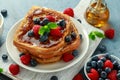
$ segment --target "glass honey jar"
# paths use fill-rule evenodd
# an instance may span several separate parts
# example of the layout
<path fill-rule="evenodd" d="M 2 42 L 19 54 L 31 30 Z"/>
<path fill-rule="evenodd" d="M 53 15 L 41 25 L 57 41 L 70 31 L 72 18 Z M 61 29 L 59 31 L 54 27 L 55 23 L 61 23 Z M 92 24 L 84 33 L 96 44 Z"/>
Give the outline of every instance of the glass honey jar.
<path fill-rule="evenodd" d="M 105 0 L 91 0 L 89 7 L 86 9 L 85 17 L 87 22 L 92 25 L 99 28 L 103 26 L 108 22 L 109 16 L 109 8 L 108 10 L 107 5 L 105 1 Z"/>

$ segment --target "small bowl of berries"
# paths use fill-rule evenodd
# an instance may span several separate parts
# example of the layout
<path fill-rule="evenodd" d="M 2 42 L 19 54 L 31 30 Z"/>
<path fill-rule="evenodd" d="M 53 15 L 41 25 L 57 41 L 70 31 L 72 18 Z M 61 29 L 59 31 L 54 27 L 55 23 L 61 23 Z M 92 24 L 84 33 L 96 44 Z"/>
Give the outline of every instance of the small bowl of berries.
<path fill-rule="evenodd" d="M 87 60 L 86 64 L 85 62 L 84 70 L 85 76 L 86 76 L 88 80 L 120 80 L 120 59 L 113 55 L 111 55 L 107 53 L 108 54 L 99 54 L 94 56 Z"/>

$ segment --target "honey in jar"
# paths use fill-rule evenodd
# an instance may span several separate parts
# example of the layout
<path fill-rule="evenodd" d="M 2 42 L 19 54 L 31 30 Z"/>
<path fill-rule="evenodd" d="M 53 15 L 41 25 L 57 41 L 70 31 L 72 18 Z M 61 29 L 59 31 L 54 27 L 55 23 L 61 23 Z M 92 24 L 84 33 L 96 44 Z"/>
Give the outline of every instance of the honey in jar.
<path fill-rule="evenodd" d="M 103 26 L 108 22 L 109 16 L 109 9 L 108 9 L 106 4 L 104 0 L 92 0 L 89 7 L 87 8 L 85 16 L 87 22 L 92 25 L 96 27 L 100 27 L 99 28 Z"/>

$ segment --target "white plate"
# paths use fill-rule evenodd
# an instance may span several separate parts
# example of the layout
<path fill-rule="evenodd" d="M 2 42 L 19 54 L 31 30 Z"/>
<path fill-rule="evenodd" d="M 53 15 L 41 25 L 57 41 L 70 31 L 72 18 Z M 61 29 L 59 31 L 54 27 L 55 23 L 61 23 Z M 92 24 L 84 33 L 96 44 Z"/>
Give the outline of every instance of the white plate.
<path fill-rule="evenodd" d="M 85 56 L 88 49 L 89 44 L 89 40 L 88 35 L 86 31 L 82 25 L 75 19 L 71 18 L 78 30 L 80 34 L 82 34 L 83 39 L 82 40 L 80 47 L 78 48 L 79 52 L 79 55 L 71 61 L 66 63 L 62 61 L 62 60 L 56 63 L 48 64 L 39 64 L 38 66 L 34 67 L 27 66 L 21 63 L 19 56 L 20 53 L 17 49 L 13 44 L 13 36 L 16 30 L 22 19 L 15 23 L 12 27 L 8 33 L 6 40 L 6 44 L 7 50 L 10 56 L 13 60 L 14 61 L 19 65 L 24 68 L 32 71 L 37 72 L 47 73 L 60 71 L 65 69 L 69 68 L 77 63 Z"/>

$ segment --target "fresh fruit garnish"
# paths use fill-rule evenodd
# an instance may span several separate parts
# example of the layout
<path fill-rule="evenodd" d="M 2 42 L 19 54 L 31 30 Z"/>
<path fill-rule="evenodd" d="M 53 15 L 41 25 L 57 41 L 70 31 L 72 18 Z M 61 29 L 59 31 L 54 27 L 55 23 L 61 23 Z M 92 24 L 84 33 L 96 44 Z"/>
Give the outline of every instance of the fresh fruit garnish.
<path fill-rule="evenodd" d="M 39 41 L 42 42 L 46 42 L 48 39 L 48 35 L 44 34 L 45 35 L 41 35 Z"/>
<path fill-rule="evenodd" d="M 89 37 L 91 40 L 95 40 L 97 38 L 95 37 L 101 38 L 105 38 L 104 34 L 100 32 L 96 31 L 92 31 L 89 33 Z"/>
<path fill-rule="evenodd" d="M 95 61 L 91 61 L 91 66 L 92 68 L 96 68 L 97 66 L 97 62 Z"/>
<path fill-rule="evenodd" d="M 65 53 L 64 55 L 63 53 L 63 61 L 68 62 L 72 60 L 73 60 L 74 56 L 73 55 L 69 53 Z"/>
<path fill-rule="evenodd" d="M 18 65 L 16 64 L 12 64 L 9 66 L 9 70 L 12 74 L 13 75 L 17 75 L 19 73 L 20 69 Z"/>
<path fill-rule="evenodd" d="M 0 73 L 4 72 L 3 71 L 3 68 L 0 68 Z"/>
<path fill-rule="evenodd" d="M 118 80 L 117 77 L 117 70 L 113 70 L 108 74 L 108 78 L 111 80 Z"/>
<path fill-rule="evenodd" d="M 99 47 L 98 45 L 98 50 L 102 53 L 107 51 L 107 49 L 105 45 L 100 45 Z"/>
<path fill-rule="evenodd" d="M 6 17 L 7 15 L 7 11 L 8 10 L 4 9 L 0 11 L 2 12 L 0 13 L 4 16 L 2 17 Z"/>
<path fill-rule="evenodd" d="M 54 37 L 61 37 L 62 35 L 60 28 L 60 27 L 55 28 L 57 29 L 51 29 L 50 31 L 50 35 Z"/>
<path fill-rule="evenodd" d="M 96 70 L 92 68 L 90 71 L 90 73 L 87 73 L 88 77 L 92 80 L 98 80 L 99 76 L 99 74 Z"/>
<path fill-rule="evenodd" d="M 57 23 L 57 25 L 63 28 L 65 28 L 66 24 L 65 20 L 63 18 L 61 21 L 60 19 Z"/>
<path fill-rule="evenodd" d="M 4 54 L 2 56 L 2 60 L 5 61 L 8 59 L 8 55 Z"/>
<path fill-rule="evenodd" d="M 50 22 L 48 18 L 44 18 L 40 23 L 41 27 L 42 26 L 46 25 Z"/>
<path fill-rule="evenodd" d="M 31 29 L 29 32 L 28 30 L 28 35 L 29 37 L 33 37 L 34 35 L 34 33 Z"/>
<path fill-rule="evenodd" d="M 78 56 L 78 52 L 79 54 L 78 50 L 74 50 L 72 53 L 72 54 L 74 57 Z"/>
<path fill-rule="evenodd" d="M 35 24 L 39 25 L 40 23 L 40 18 L 34 18 L 33 20 L 34 24 Z"/>
<path fill-rule="evenodd" d="M 69 35 L 65 37 L 65 42 L 69 42 L 68 43 L 72 41 L 72 39 L 70 35 Z"/>
<path fill-rule="evenodd" d="M 49 79 L 52 80 L 58 80 L 58 77 L 57 76 L 53 76 Z"/>
<path fill-rule="evenodd" d="M 103 77 L 103 79 L 107 78 L 107 73 L 104 71 L 102 71 L 100 75 L 102 79 Z"/>
<path fill-rule="evenodd" d="M 97 62 L 97 66 L 98 68 L 102 68 L 104 64 L 103 61 L 99 60 Z"/>
<path fill-rule="evenodd" d="M 35 36 L 38 37 L 39 36 L 38 32 L 40 28 L 40 25 L 34 25 L 32 30 L 33 30 Z"/>
<path fill-rule="evenodd" d="M 76 39 L 76 35 L 77 36 L 75 32 L 71 32 L 71 35 L 72 39 Z"/>
<path fill-rule="evenodd" d="M 106 73 L 110 73 L 111 72 L 111 68 L 107 67 L 106 66 L 105 71 Z"/>
<path fill-rule="evenodd" d="M 105 36 L 110 39 L 113 39 L 115 34 L 115 30 L 113 29 L 109 29 L 105 31 Z"/>
<path fill-rule="evenodd" d="M 66 8 L 63 12 L 63 13 L 68 15 L 72 17 L 74 17 L 74 12 L 72 8 Z"/>
<path fill-rule="evenodd" d="M 34 67 L 37 66 L 37 61 L 35 59 L 31 59 L 30 62 L 30 66 Z"/>
<path fill-rule="evenodd" d="M 113 64 L 110 60 L 106 60 L 104 63 L 104 68 L 108 67 L 112 69 L 113 69 Z"/>
<path fill-rule="evenodd" d="M 79 73 L 77 75 L 76 74 L 72 80 L 84 80 L 83 75 Z"/>
<path fill-rule="evenodd" d="M 26 65 L 29 65 L 30 64 L 31 56 L 28 54 L 24 54 L 26 55 L 22 55 L 20 58 L 21 62 Z"/>
<path fill-rule="evenodd" d="M 55 17 L 50 15 L 47 15 L 46 18 L 49 18 L 47 19 L 51 22 L 55 22 Z"/>

